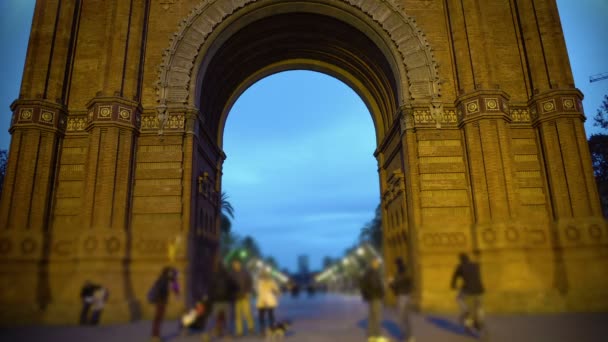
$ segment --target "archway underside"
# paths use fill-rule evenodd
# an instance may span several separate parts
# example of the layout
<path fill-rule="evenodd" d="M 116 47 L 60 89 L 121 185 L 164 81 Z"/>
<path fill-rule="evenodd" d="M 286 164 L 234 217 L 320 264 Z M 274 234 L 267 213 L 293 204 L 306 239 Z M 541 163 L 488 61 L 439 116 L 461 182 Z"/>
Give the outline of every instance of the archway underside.
<path fill-rule="evenodd" d="M 300 13 L 292 13 L 273 16 L 256 21 L 235 33 L 211 56 L 199 82 L 200 96 L 198 105 L 208 128 L 220 146 L 224 123 L 233 103 L 246 88 L 261 78 L 280 71 L 298 69 L 307 69 L 323 72 L 342 80 L 361 96 L 371 113 L 376 127 L 376 134 L 379 140 L 390 124 L 398 107 L 397 85 L 390 66 L 383 54 L 369 38 L 353 27 L 331 17 L 314 14 Z"/>

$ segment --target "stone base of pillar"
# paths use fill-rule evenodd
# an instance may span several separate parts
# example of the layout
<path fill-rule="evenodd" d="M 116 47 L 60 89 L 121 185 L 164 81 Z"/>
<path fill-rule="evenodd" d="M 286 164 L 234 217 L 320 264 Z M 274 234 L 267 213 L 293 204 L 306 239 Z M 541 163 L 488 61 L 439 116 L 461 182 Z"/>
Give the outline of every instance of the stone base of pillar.
<path fill-rule="evenodd" d="M 552 224 L 530 223 L 485 225 L 473 227 L 480 252 L 480 262 L 483 282 L 486 289 L 484 296 L 484 306 L 487 312 L 498 313 L 596 312 L 608 310 L 608 230 L 604 221 L 596 217 L 556 222 Z M 420 277 L 417 288 L 420 307 L 424 312 L 457 312 L 456 291 L 450 289 L 451 276 L 458 262 L 458 253 L 471 251 L 454 249 L 450 251 L 446 249 L 433 252 L 420 253 L 417 258 L 417 267 Z M 438 243 L 449 239 L 436 238 Z"/>

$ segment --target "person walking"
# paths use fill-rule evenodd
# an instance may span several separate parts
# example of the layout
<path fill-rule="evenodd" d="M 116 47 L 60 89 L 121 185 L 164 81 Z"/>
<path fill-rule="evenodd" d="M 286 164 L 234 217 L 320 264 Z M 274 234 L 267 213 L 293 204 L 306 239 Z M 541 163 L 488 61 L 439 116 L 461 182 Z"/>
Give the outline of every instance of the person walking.
<path fill-rule="evenodd" d="M 412 280 L 405 264 L 401 258 L 395 258 L 396 270 L 396 274 L 394 278 L 389 281 L 390 286 L 397 299 L 397 310 L 400 324 L 406 341 L 409 342 L 414 342 L 415 340 L 413 336 L 412 327 L 410 320 L 410 294 L 412 287 Z"/>
<path fill-rule="evenodd" d="M 457 282 L 461 278 L 461 285 L 459 289 L 459 293 L 457 298 L 461 307 L 462 312 L 460 317 L 466 329 L 470 329 L 474 328 L 481 332 L 483 327 L 482 300 L 482 296 L 484 292 L 484 288 L 482 283 L 480 267 L 479 263 L 472 261 L 466 253 L 459 253 L 460 262 L 456 267 L 452 276 L 451 285 L 452 289 L 457 289 Z M 474 254 L 477 258 L 478 251 Z"/>
<path fill-rule="evenodd" d="M 80 296 L 82 301 L 82 307 L 79 320 L 80 325 L 86 325 L 90 323 L 89 317 L 89 313 L 94 300 L 94 294 L 96 290 L 99 286 L 95 284 L 88 280 L 87 280 L 83 286 L 81 290 Z"/>
<path fill-rule="evenodd" d="M 100 321 L 102 312 L 104 308 L 105 304 L 109 297 L 109 292 L 106 288 L 102 286 L 98 286 L 93 295 L 92 308 L 90 323 L 92 325 L 98 325 Z"/>
<path fill-rule="evenodd" d="M 254 331 L 254 326 L 251 307 L 251 294 L 253 285 L 251 275 L 247 270 L 243 268 L 241 262 L 235 259 L 232 263 L 232 276 L 238 286 L 238 290 L 236 294 L 235 307 L 235 334 L 239 336 L 243 335 L 243 319 L 245 320 L 247 327 L 247 335 Z"/>
<path fill-rule="evenodd" d="M 238 291 L 238 285 L 231 275 L 222 263 L 220 258 L 217 258 L 214 265 L 214 269 L 208 294 L 208 300 L 210 307 L 210 311 L 209 318 L 213 320 L 213 324 L 207 324 L 208 330 L 212 329 L 213 335 L 223 337 L 227 330 L 228 325 L 228 321 L 231 316 L 231 307 Z M 203 340 L 209 340 L 208 332 L 203 335 Z"/>
<path fill-rule="evenodd" d="M 152 341 L 161 341 L 160 337 L 161 325 L 164 317 L 166 306 L 168 302 L 170 291 L 173 291 L 176 296 L 179 296 L 179 285 L 177 277 L 178 271 L 173 267 L 168 266 L 163 268 L 160 275 L 157 279 L 148 293 L 148 298 L 149 302 L 155 305 L 155 313 L 152 328 Z"/>
<path fill-rule="evenodd" d="M 384 285 L 380 271 L 380 266 L 381 262 L 379 258 L 374 258 L 368 268 L 365 272 L 360 282 L 360 288 L 363 300 L 367 302 L 369 307 L 368 322 L 368 341 L 374 341 L 383 339 L 381 331 L 382 311 L 382 305 L 384 297 Z"/>
<path fill-rule="evenodd" d="M 274 310 L 278 305 L 278 297 L 280 290 L 278 286 L 271 276 L 269 271 L 265 270 L 261 273 L 257 286 L 257 293 L 258 297 L 256 306 L 258 310 L 258 314 L 260 334 L 265 335 L 271 330 L 275 323 Z M 266 326 L 266 315 L 268 319 L 268 326 Z"/>

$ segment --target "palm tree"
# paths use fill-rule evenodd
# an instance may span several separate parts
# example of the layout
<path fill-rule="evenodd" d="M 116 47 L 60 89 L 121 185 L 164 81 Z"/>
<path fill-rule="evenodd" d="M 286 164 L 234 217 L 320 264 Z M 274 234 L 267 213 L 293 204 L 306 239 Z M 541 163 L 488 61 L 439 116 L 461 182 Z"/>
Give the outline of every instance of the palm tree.
<path fill-rule="evenodd" d="M 222 233 L 226 233 L 230 232 L 232 224 L 231 219 L 235 218 L 234 217 L 234 208 L 228 200 L 228 196 L 225 192 L 221 192 L 221 218 L 220 230 Z"/>
<path fill-rule="evenodd" d="M 220 225 L 220 248 L 221 254 L 223 258 L 227 256 L 234 248 L 238 243 L 240 239 L 237 235 L 231 232 L 232 223 L 231 218 L 234 218 L 234 208 L 228 200 L 228 196 L 225 192 L 221 192 L 221 200 L 220 204 L 221 208 Z"/>

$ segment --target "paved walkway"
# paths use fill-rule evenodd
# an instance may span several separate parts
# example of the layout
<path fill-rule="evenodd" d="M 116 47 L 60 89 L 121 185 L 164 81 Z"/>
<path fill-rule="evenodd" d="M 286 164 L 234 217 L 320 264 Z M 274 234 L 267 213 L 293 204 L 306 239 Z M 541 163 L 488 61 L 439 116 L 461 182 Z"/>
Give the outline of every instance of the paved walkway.
<path fill-rule="evenodd" d="M 290 319 L 294 322 L 287 336 L 286 341 L 301 342 L 365 342 L 366 314 L 366 307 L 358 297 L 333 295 L 318 295 L 311 298 L 305 296 L 295 299 L 283 297 L 276 316 L 278 320 Z M 608 313 L 606 314 L 575 314 L 516 316 L 491 316 L 486 319 L 490 335 L 489 340 L 493 342 L 571 342 L 608 342 Z M 93 327 L 67 327 L 49 326 L 0 329 L 0 341 L 14 342 L 29 341 L 61 342 L 66 341 L 109 342 L 149 342 L 150 321 L 141 321 L 136 323 Z M 412 319 L 417 342 L 475 342 L 478 338 L 466 334 L 455 322 L 453 317 L 416 314 Z M 168 322 L 163 325 L 164 341 L 177 342 L 188 342 L 201 341 L 200 336 L 177 336 L 177 322 Z M 400 334 L 391 312 L 387 309 L 383 324 L 386 336 L 398 342 Z M 238 342 L 262 341 L 262 338 L 239 338 Z"/>

